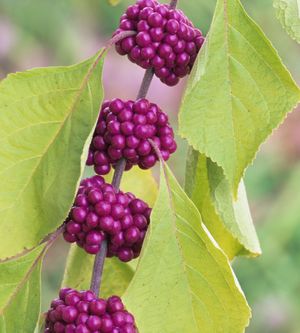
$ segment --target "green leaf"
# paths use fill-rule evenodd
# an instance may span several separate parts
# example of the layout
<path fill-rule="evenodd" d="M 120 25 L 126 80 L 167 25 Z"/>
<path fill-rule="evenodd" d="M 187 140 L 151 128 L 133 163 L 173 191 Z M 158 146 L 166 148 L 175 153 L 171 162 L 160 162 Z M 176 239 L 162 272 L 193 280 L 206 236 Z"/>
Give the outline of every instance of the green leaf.
<path fill-rule="evenodd" d="M 80 290 L 85 290 L 90 288 L 93 265 L 95 256 L 90 255 L 76 245 L 72 245 L 69 252 L 67 264 L 62 284 L 62 286 L 74 288 Z M 122 262 L 117 258 L 109 258 L 105 260 L 104 270 L 101 285 L 101 297 L 108 297 L 115 294 L 118 295 L 122 295 L 126 289 L 134 274 L 134 270 L 127 264 Z"/>
<path fill-rule="evenodd" d="M 197 60 L 186 91 L 179 117 L 179 129 L 180 133 L 194 149 L 204 154 L 223 169 L 225 175 L 235 195 L 246 168 L 254 158 L 260 145 L 283 120 L 286 115 L 300 101 L 300 91 L 281 61 L 271 44 L 257 25 L 248 17 L 239 0 L 218 0 L 213 20 L 206 43 Z"/>
<path fill-rule="evenodd" d="M 293 39 L 300 43 L 300 4 L 299 0 L 273 0 L 273 4 L 276 10 L 276 15 L 285 30 L 290 36 Z"/>
<path fill-rule="evenodd" d="M 94 259 L 95 257 L 86 253 L 76 245 L 72 245 L 68 256 L 67 263 L 62 285 L 78 289 L 88 289 L 90 286 Z M 115 258 L 105 260 L 105 263 L 103 277 L 101 288 L 101 296 L 106 297 L 115 294 L 122 295 L 126 289 L 133 276 L 135 268 L 135 265 L 122 263 L 122 262 Z M 121 190 L 125 192 L 130 191 L 140 198 L 147 202 L 151 207 L 156 199 L 157 191 L 157 186 L 150 170 L 142 170 L 136 167 L 124 174 L 121 184 Z M 109 182 L 113 175 L 109 175 L 106 180 Z"/>
<path fill-rule="evenodd" d="M 161 176 L 159 194 L 153 210 L 150 226 L 136 273 L 123 298 L 127 307 L 135 316 L 140 333 L 162 332 L 166 333 L 183 332 L 195 333 L 202 332 L 242 333 L 249 322 L 250 310 L 225 254 L 218 246 L 202 223 L 199 212 L 180 187 L 169 169 L 161 172 Z"/>
<path fill-rule="evenodd" d="M 123 176 L 121 183 L 121 187 L 120 187 L 123 192 L 131 192 L 137 197 L 145 201 L 151 208 L 154 204 L 157 196 L 157 184 L 152 174 L 151 170 L 143 170 L 138 167 L 133 167 L 130 171 L 126 171 Z M 111 172 L 107 178 L 106 176 L 106 182 L 111 182 L 112 178 L 112 173 Z"/>
<path fill-rule="evenodd" d="M 35 246 L 49 233 L 56 229 L 64 220 L 73 201 L 75 192 L 84 167 L 89 143 L 98 114 L 103 95 L 101 77 L 103 62 L 102 51 L 93 57 L 77 65 L 66 67 L 41 68 L 10 75 L 0 83 L 0 176 L 1 180 L 0 195 L 0 233 L 8 235 L 2 238 L 0 246 L 0 258 L 10 257 Z"/>
<path fill-rule="evenodd" d="M 108 1 L 110 5 L 114 6 L 118 5 L 121 1 L 122 0 L 108 0 Z"/>
<path fill-rule="evenodd" d="M 42 258 L 45 250 L 45 245 L 41 245 L 25 255 L 0 263 L 0 333 L 25 332 L 34 332 L 39 317 L 40 309 L 40 287 L 41 283 L 40 278 Z"/>
<path fill-rule="evenodd" d="M 198 208 L 204 223 L 212 235 L 230 259 L 238 255 L 256 256 L 260 254 L 261 250 L 255 229 L 253 224 L 243 181 L 239 185 L 237 200 L 233 196 L 229 184 L 223 173 L 221 168 L 201 154 L 190 149 L 187 162 L 185 188 L 188 194 Z"/>

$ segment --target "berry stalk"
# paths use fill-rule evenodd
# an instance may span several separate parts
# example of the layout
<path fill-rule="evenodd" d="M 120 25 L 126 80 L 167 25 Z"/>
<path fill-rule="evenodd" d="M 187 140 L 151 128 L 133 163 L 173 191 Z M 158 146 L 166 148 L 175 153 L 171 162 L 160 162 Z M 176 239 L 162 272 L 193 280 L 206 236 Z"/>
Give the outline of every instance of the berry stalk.
<path fill-rule="evenodd" d="M 177 5 L 178 0 L 171 0 L 170 5 L 171 8 L 175 9 Z"/>
<path fill-rule="evenodd" d="M 91 284 L 90 288 L 95 294 L 97 297 L 99 294 L 100 288 L 102 275 L 103 271 L 104 263 L 106 257 L 107 251 L 107 241 L 105 240 L 103 241 L 102 241 L 100 250 L 97 254 L 95 258 L 93 269 Z"/>
<path fill-rule="evenodd" d="M 91 289 L 98 297 L 100 290 L 101 282 L 104 264 L 105 259 L 107 254 L 107 242 L 103 240 L 100 250 L 97 254 L 95 258 L 93 269 L 91 284 Z M 150 68 L 146 70 L 146 71 L 136 99 L 145 98 L 147 94 L 151 84 L 154 74 L 154 69 Z M 126 163 L 126 159 L 121 159 L 117 164 L 115 170 L 113 178 L 112 185 L 116 190 L 119 190 L 120 185 L 123 173 L 125 169 Z M 178 0 L 170 0 L 170 7 L 174 9 L 176 8 Z"/>
<path fill-rule="evenodd" d="M 152 68 L 145 70 L 145 74 L 138 94 L 137 99 L 144 98 L 146 97 L 148 91 L 152 81 L 154 75 L 154 71 Z"/>
<path fill-rule="evenodd" d="M 104 240 L 101 245 L 100 251 L 97 254 L 95 258 L 93 269 L 91 284 L 90 289 L 98 296 L 99 294 L 104 264 L 105 259 L 107 254 L 107 242 L 108 241 Z M 126 163 L 125 159 L 121 159 L 118 163 L 115 170 L 113 178 L 112 185 L 116 190 L 119 190 L 121 180 L 126 164 Z"/>

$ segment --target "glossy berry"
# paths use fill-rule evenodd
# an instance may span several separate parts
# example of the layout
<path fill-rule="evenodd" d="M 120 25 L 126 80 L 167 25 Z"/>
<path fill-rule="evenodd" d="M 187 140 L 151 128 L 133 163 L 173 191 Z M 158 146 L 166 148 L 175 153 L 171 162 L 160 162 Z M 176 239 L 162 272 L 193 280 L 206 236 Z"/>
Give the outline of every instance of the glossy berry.
<path fill-rule="evenodd" d="M 115 34 L 128 30 L 136 31 L 136 35 L 131 37 L 127 37 L 116 44 L 116 49 L 119 54 L 128 56 L 131 61 L 146 69 L 153 68 L 156 76 L 164 83 L 170 86 L 176 85 L 181 78 L 189 74 L 199 51 L 203 44 L 204 38 L 200 30 L 195 28 L 190 20 L 184 14 L 180 9 L 171 9 L 168 4 L 161 4 L 157 1 L 153 0 L 138 0 L 135 4 L 128 7 L 125 13 L 121 18 L 119 27 Z"/>
<path fill-rule="evenodd" d="M 46 314 L 45 333 L 118 333 L 137 333 L 138 331 L 136 327 L 133 315 L 126 311 L 121 299 L 117 296 L 113 296 L 107 299 L 107 300 L 99 298 L 91 291 L 79 291 L 68 288 L 64 288 L 60 290 L 59 298 L 51 301 L 51 307 Z M 72 293 L 72 298 L 77 301 L 71 306 L 67 303 L 67 297 Z"/>
<path fill-rule="evenodd" d="M 110 184 L 105 183 L 101 176 L 94 176 L 94 177 L 83 180 L 79 188 L 74 204 L 66 221 L 66 228 L 64 235 L 65 240 L 69 242 L 75 242 L 87 252 L 91 254 L 98 254 L 102 242 L 106 239 L 108 247 L 107 257 L 117 256 L 122 261 L 129 261 L 139 256 L 143 242 L 150 220 L 150 216 L 151 210 L 145 202 L 137 198 L 131 193 L 116 192 Z M 77 293 L 69 293 L 64 297 L 66 304 L 72 307 L 79 301 Z M 83 303 L 80 306 L 82 310 L 86 305 Z"/>
<path fill-rule="evenodd" d="M 168 116 L 155 104 L 151 103 L 146 99 L 140 99 L 135 102 L 131 101 L 123 101 L 119 99 L 103 102 L 102 107 L 91 145 L 87 162 L 88 165 L 93 165 L 96 173 L 102 175 L 107 174 L 120 158 L 126 159 L 126 170 L 128 170 L 134 165 L 138 165 L 143 169 L 148 169 L 154 166 L 158 159 L 150 140 L 154 142 L 161 151 L 162 156 L 166 161 L 177 148 L 173 131 L 168 121 Z M 81 221 L 86 218 L 84 211 L 78 210 L 76 213 Z M 94 197 L 94 202 L 98 199 Z M 78 200 L 86 200 L 82 198 Z"/>

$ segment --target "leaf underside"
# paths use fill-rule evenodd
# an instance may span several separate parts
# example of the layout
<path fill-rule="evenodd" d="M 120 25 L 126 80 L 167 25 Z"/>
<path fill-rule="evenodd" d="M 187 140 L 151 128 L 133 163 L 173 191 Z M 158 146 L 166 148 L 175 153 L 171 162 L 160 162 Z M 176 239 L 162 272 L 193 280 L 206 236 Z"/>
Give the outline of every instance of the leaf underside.
<path fill-rule="evenodd" d="M 200 213 L 204 223 L 212 235 L 230 259 L 238 255 L 256 256 L 262 253 L 250 213 L 245 187 L 243 181 L 240 183 L 236 201 L 233 196 L 228 182 L 223 173 L 221 168 L 201 154 L 191 149 L 190 149 L 187 160 L 185 189 L 192 200 L 197 207 Z"/>
<path fill-rule="evenodd" d="M 276 15 L 285 30 L 289 35 L 293 39 L 300 43 L 300 0 L 273 0 L 273 4 L 276 10 Z"/>

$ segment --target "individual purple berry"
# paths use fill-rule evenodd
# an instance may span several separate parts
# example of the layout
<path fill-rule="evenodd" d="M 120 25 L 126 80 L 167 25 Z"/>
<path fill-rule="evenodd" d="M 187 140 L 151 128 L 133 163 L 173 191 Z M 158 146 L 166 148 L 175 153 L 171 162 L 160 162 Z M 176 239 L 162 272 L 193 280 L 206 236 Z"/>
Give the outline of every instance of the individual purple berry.
<path fill-rule="evenodd" d="M 97 174 L 104 175 L 108 173 L 113 165 L 113 168 L 121 158 L 126 158 L 126 171 L 136 164 L 144 169 L 151 168 L 157 162 L 158 158 L 152 146 L 151 139 L 160 150 L 161 146 L 168 154 L 164 153 L 165 160 L 176 150 L 176 146 L 174 138 L 174 134 L 169 124 L 167 115 L 155 104 L 151 103 L 146 99 L 143 98 L 136 101 L 122 101 L 119 99 L 115 99 L 111 102 L 107 101 L 102 106 L 98 122 L 90 148 L 89 155 L 93 155 L 94 169 Z M 79 223 L 85 219 L 87 201 L 96 203 L 101 200 L 101 194 L 97 192 L 90 194 L 88 198 L 81 196 L 78 200 L 81 205 L 76 209 L 74 209 L 74 220 Z M 163 67 L 158 70 L 165 79 L 169 81 L 179 79 L 176 75 L 171 73 L 168 68 Z M 170 145 L 164 144 L 162 146 L 161 141 L 167 135 L 171 136 L 174 140 L 169 140 Z M 167 52 L 171 48 L 166 44 L 160 46 Z M 105 144 L 100 146 L 95 144 L 95 138 L 98 138 L 96 142 L 105 142 Z M 182 53 L 181 58 L 190 57 L 187 53 Z M 164 62 L 163 58 L 156 56 L 156 61 L 160 61 Z M 105 129 L 99 134 L 97 130 L 101 126 Z M 185 67 L 178 67 L 181 75 L 180 69 Z M 174 54 L 174 60 L 177 55 Z M 118 118 L 116 120 L 116 113 Z"/>
<path fill-rule="evenodd" d="M 134 36 L 125 38 L 116 44 L 116 49 L 119 54 L 128 56 L 131 61 L 144 68 L 153 68 L 156 76 L 160 78 L 161 81 L 170 86 L 176 85 L 180 79 L 190 73 L 197 55 L 203 44 L 204 38 L 200 30 L 195 28 L 190 20 L 184 14 L 181 10 L 171 9 L 169 5 L 164 5 L 152 0 L 144 1 L 137 0 L 136 5 L 129 6 L 120 19 L 120 24 L 115 34 L 119 33 L 123 31 L 134 30 L 137 34 Z M 189 56 L 180 57 L 185 51 Z M 92 159 L 89 154 L 88 162 L 92 164 Z M 165 70 L 158 70 L 165 66 Z M 177 67 L 181 67 L 180 72 Z M 176 54 L 177 58 L 172 55 Z"/>
<path fill-rule="evenodd" d="M 120 191 L 117 193 L 111 185 L 104 182 L 103 178 L 99 176 L 95 176 L 90 178 L 85 179 L 81 182 L 75 202 L 78 202 L 78 196 L 87 198 L 88 205 L 83 209 L 85 213 L 85 220 L 82 219 L 83 213 L 78 214 L 82 218 L 80 223 L 73 221 L 78 211 L 76 205 L 71 209 L 71 213 L 66 221 L 66 230 L 64 233 L 65 240 L 69 242 L 75 242 L 87 252 L 90 254 L 98 254 L 103 240 L 107 241 L 108 248 L 107 257 L 116 256 L 126 262 L 138 256 L 141 250 L 143 242 L 150 220 L 149 208 L 147 204 L 141 200 L 136 198 L 132 193 L 124 193 Z M 73 307 L 82 312 L 88 312 L 85 305 L 80 303 L 80 295 L 68 289 L 62 289 L 60 297 L 65 301 L 66 305 Z M 101 311 L 96 307 L 102 305 L 96 304 L 94 306 L 95 316 Z M 81 325 L 86 323 L 80 317 Z M 54 305 L 60 305 L 58 299 Z M 85 298 L 89 295 L 86 291 Z M 76 214 L 72 214 L 75 210 Z"/>
<path fill-rule="evenodd" d="M 86 325 L 82 324 L 81 324 L 76 327 L 76 331 L 74 332 L 79 333 L 91 333 L 91 332 L 87 327 Z"/>
<path fill-rule="evenodd" d="M 50 332 L 59 333 L 64 333 L 65 331 L 65 326 L 60 322 L 56 322 L 53 327 L 53 331 L 50 330 L 49 332 L 52 333 Z"/>
<path fill-rule="evenodd" d="M 65 303 L 68 305 L 73 306 L 73 305 L 75 306 L 80 300 L 80 298 L 76 292 L 68 292 L 64 298 Z"/>
<path fill-rule="evenodd" d="M 118 257 L 121 261 L 125 262 L 129 262 L 130 261 L 134 258 L 134 254 L 132 250 L 128 248 L 121 248 L 118 252 Z"/>
<path fill-rule="evenodd" d="M 75 321 L 78 315 L 78 310 L 73 306 L 68 306 L 64 308 L 62 312 L 62 319 L 67 323 L 71 323 Z"/>
<path fill-rule="evenodd" d="M 87 213 L 85 209 L 80 207 L 75 207 L 73 208 L 71 213 L 73 218 L 75 222 L 81 223 L 85 220 Z"/>
<path fill-rule="evenodd" d="M 100 317 L 99 317 L 95 315 L 90 315 L 88 319 L 86 325 L 87 323 L 87 327 L 93 332 L 100 329 L 102 321 L 101 323 L 101 321 Z"/>
<path fill-rule="evenodd" d="M 106 301 L 102 299 L 92 300 L 89 304 L 89 308 L 91 313 L 95 315 L 100 316 L 104 315 L 106 312 Z"/>
<path fill-rule="evenodd" d="M 103 333 L 111 333 L 114 328 L 114 324 L 112 320 L 109 318 L 105 317 L 104 319 L 103 317 L 101 329 Z"/>

